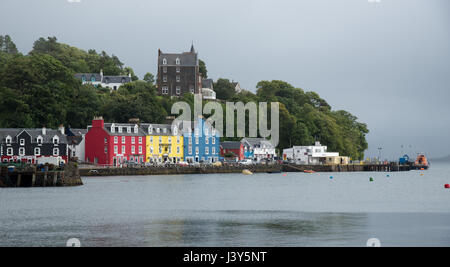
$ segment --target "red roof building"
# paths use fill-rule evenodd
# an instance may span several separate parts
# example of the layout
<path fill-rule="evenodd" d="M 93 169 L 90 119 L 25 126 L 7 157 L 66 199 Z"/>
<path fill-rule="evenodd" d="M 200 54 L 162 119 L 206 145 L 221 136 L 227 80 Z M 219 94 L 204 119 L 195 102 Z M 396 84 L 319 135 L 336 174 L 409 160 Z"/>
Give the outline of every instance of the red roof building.
<path fill-rule="evenodd" d="M 226 157 L 227 154 L 234 154 L 236 159 L 239 160 L 243 160 L 244 158 L 244 147 L 242 143 L 238 141 L 224 141 L 226 142 L 221 142 L 220 147 L 221 157 Z"/>

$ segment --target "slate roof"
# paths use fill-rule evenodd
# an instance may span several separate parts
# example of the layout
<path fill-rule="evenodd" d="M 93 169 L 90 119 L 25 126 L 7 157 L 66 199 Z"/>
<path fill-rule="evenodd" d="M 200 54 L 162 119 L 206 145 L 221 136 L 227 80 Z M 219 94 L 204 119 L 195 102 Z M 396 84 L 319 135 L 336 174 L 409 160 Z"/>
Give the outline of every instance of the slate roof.
<path fill-rule="evenodd" d="M 198 65 L 197 55 L 198 55 L 193 48 L 191 48 L 191 52 L 177 53 L 163 53 L 161 52 L 158 57 L 158 66 L 196 66 Z M 166 65 L 163 64 L 163 60 L 164 58 L 168 61 Z M 180 64 L 178 65 L 176 63 L 176 59 L 179 58 L 180 60 Z"/>
<path fill-rule="evenodd" d="M 172 129 L 171 124 L 158 124 L 142 123 L 141 126 L 142 131 L 147 135 L 165 136 L 169 136 L 173 135 L 172 133 Z M 148 129 L 149 129 L 150 125 L 152 128 L 152 132 L 150 133 Z M 157 129 L 158 127 L 160 130 L 160 132 L 158 134 Z M 166 129 L 166 131 L 164 134 L 164 130 L 162 129 Z M 178 136 L 180 133 L 179 131 Z"/>
<path fill-rule="evenodd" d="M 86 129 L 67 129 L 66 131 L 66 135 L 71 136 L 71 135 L 76 136 L 80 136 L 84 135 L 89 131 Z"/>
<path fill-rule="evenodd" d="M 243 143 L 247 143 L 253 147 L 261 147 L 263 144 L 267 146 L 266 147 L 270 148 L 271 146 L 273 149 L 273 146 L 269 141 L 264 138 L 244 138 L 240 141 Z"/>
<path fill-rule="evenodd" d="M 225 142 L 221 142 L 220 145 L 223 149 L 240 149 L 241 145 L 241 142 L 237 141 L 223 141 Z"/>
<path fill-rule="evenodd" d="M 73 76 L 81 81 L 83 76 L 86 78 L 86 82 L 92 82 L 92 76 L 93 78 L 94 76 L 95 80 L 94 82 L 109 83 L 127 83 L 131 82 L 131 77 L 122 75 L 118 76 L 110 76 L 104 75 L 103 78 L 100 74 L 96 73 L 78 73 Z"/>
<path fill-rule="evenodd" d="M 203 79 L 202 82 L 202 88 L 206 88 L 214 90 L 213 89 L 213 80 L 211 79 Z"/>
<path fill-rule="evenodd" d="M 11 136 L 12 137 L 12 141 L 13 143 L 17 143 L 19 141 L 15 137 L 24 131 L 31 135 L 33 143 L 37 142 L 36 139 L 40 135 L 43 139 L 43 143 L 52 143 L 52 140 L 55 135 L 59 137 L 59 140 L 60 144 L 67 144 L 67 140 L 66 135 L 61 133 L 59 130 L 47 129 L 46 128 L 46 133 L 47 134 L 43 135 L 42 130 L 42 128 L 2 128 L 4 129 L 0 129 L 0 143 L 2 143 L 6 142 L 6 138 L 7 136 Z"/>
<path fill-rule="evenodd" d="M 107 133 L 111 135 L 136 136 L 142 136 L 146 135 L 145 131 L 140 127 L 138 125 L 138 129 L 137 133 L 135 133 L 134 128 L 136 124 L 130 123 L 104 123 L 104 128 L 107 132 Z M 111 130 L 113 124 L 115 129 L 114 134 Z M 119 132 L 119 127 L 122 127 L 122 132 Z M 126 131 L 129 126 L 130 128 L 130 132 Z"/>

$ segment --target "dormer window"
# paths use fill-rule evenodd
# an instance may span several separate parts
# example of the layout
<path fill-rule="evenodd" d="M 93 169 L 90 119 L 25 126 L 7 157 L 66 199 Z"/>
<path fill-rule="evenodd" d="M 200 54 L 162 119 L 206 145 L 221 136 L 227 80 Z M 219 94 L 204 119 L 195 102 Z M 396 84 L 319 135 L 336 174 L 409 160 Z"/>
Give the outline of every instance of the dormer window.
<path fill-rule="evenodd" d="M 105 83 L 108 84 L 109 82 L 109 78 L 105 78 Z"/>
<path fill-rule="evenodd" d="M 125 78 L 122 78 L 122 82 L 120 83 L 124 84 L 126 82 Z"/>
<path fill-rule="evenodd" d="M 91 82 L 96 82 L 96 79 L 94 75 L 92 75 L 91 78 Z"/>
<path fill-rule="evenodd" d="M 134 129 L 134 133 L 137 134 L 139 129 L 137 124 L 136 126 L 135 124 Z"/>
<path fill-rule="evenodd" d="M 152 134 L 152 125 L 149 125 L 148 130 L 149 134 Z"/>
<path fill-rule="evenodd" d="M 114 133 L 115 131 L 115 124 L 112 124 L 111 127 L 111 133 Z"/>
<path fill-rule="evenodd" d="M 156 132 L 159 133 L 160 133 L 160 128 L 156 128 Z"/>
<path fill-rule="evenodd" d="M 6 144 L 11 144 L 12 140 L 11 136 L 7 136 L 6 139 Z"/>
<path fill-rule="evenodd" d="M 38 136 L 36 139 L 37 142 L 40 146 L 43 142 L 43 140 L 42 136 Z"/>
<path fill-rule="evenodd" d="M 178 128 L 175 126 L 173 129 L 173 134 L 176 135 L 178 134 Z"/>
<path fill-rule="evenodd" d="M 163 65 L 167 65 L 167 59 L 165 58 L 163 58 Z"/>
<path fill-rule="evenodd" d="M 178 57 L 176 60 L 176 65 L 180 65 L 180 59 Z"/>
<path fill-rule="evenodd" d="M 25 145 L 25 139 L 20 139 L 20 145 L 23 146 Z"/>
<path fill-rule="evenodd" d="M 122 133 L 122 129 L 123 131 L 122 126 L 119 126 L 118 128 L 118 132 L 121 133 Z"/>
<path fill-rule="evenodd" d="M 82 75 L 81 80 L 82 78 L 82 82 L 86 82 L 86 76 L 84 75 Z"/>
<path fill-rule="evenodd" d="M 131 127 L 129 125 L 127 128 L 127 133 L 131 133 Z"/>
<path fill-rule="evenodd" d="M 167 128 L 163 128 L 163 133 L 167 133 Z"/>
<path fill-rule="evenodd" d="M 53 144 L 58 144 L 59 142 L 59 137 L 58 136 L 54 136 L 53 138 L 53 142 L 52 140 Z"/>

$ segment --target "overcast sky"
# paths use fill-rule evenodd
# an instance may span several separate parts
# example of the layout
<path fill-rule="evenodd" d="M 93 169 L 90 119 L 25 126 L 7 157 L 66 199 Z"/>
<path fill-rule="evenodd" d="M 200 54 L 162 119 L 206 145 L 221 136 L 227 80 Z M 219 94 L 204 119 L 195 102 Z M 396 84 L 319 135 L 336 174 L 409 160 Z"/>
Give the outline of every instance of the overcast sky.
<path fill-rule="evenodd" d="M 378 156 L 378 146 L 383 148 L 383 157 L 396 158 L 404 153 L 427 152 L 432 158 L 450 154 L 450 0 L 381 0 L 378 4 L 367 0 L 163 0 L 158 1 L 136 0 L 81 0 L 80 4 L 65 0 L 0 0 L 0 35 L 9 33 L 22 53 L 28 53 L 34 41 L 40 37 L 56 36 L 59 41 L 87 50 L 91 48 L 117 55 L 127 66 L 131 66 L 141 79 L 146 72 L 156 73 L 157 53 L 159 47 L 165 52 L 186 52 L 193 41 L 201 59 L 207 63 L 209 77 L 216 79 L 222 77 L 239 81 L 244 88 L 254 91 L 258 81 L 280 79 L 308 91 L 316 91 L 336 109 L 348 110 L 368 125 L 371 132 L 368 136 L 369 146 L 367 156 Z"/>

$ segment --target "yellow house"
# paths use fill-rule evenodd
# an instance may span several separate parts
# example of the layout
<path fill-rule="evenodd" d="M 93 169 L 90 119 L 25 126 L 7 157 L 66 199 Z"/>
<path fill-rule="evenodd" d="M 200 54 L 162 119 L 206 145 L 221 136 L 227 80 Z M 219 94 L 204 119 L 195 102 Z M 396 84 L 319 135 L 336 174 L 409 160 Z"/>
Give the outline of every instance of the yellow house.
<path fill-rule="evenodd" d="M 179 162 L 183 160 L 183 138 L 180 132 L 175 126 L 172 130 L 172 126 L 170 124 L 141 124 L 141 126 L 146 133 L 146 162 L 153 163 L 161 163 L 170 162 L 174 163 Z"/>

